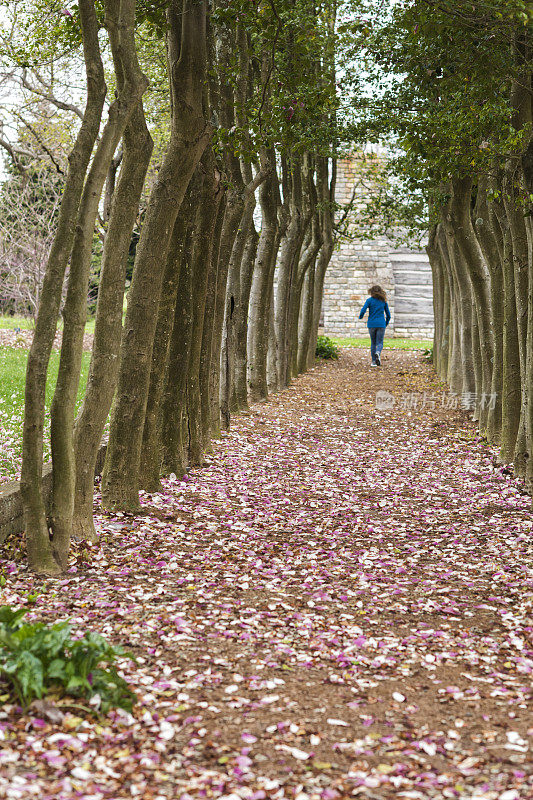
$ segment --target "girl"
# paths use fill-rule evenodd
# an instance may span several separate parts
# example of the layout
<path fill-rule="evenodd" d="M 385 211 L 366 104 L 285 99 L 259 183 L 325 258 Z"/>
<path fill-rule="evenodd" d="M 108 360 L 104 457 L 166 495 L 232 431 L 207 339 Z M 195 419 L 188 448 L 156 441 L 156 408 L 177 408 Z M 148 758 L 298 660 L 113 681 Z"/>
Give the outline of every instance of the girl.
<path fill-rule="evenodd" d="M 380 285 L 375 285 L 369 288 L 370 297 L 368 298 L 363 306 L 359 315 L 359 319 L 362 319 L 367 309 L 369 309 L 369 315 L 367 323 L 371 341 L 371 349 L 372 367 L 381 366 L 380 354 L 383 348 L 383 344 L 385 329 L 391 318 L 389 307 L 388 307 L 386 294 Z"/>

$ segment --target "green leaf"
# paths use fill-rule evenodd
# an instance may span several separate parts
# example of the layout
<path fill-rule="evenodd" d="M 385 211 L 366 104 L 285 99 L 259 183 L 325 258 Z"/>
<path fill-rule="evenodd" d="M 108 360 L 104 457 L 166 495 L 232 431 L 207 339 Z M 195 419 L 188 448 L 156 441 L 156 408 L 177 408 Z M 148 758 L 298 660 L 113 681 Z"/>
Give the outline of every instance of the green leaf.
<path fill-rule="evenodd" d="M 28 610 L 25 608 L 14 609 L 7 605 L 0 607 L 0 624 L 4 625 L 9 628 L 16 628 L 21 619 L 26 615 Z"/>
<path fill-rule="evenodd" d="M 28 651 L 24 651 L 17 656 L 17 667 L 15 675 L 21 686 L 23 698 L 27 702 L 36 697 L 41 698 L 43 693 L 44 683 L 43 667 L 41 661 L 34 655 Z"/>
<path fill-rule="evenodd" d="M 130 710 L 136 697 L 126 682 L 117 672 L 113 664 L 118 657 L 130 657 L 119 647 L 115 647 L 102 636 L 91 632 L 79 639 L 72 639 L 69 621 L 48 625 L 42 622 L 28 623 L 22 622 L 27 609 L 14 609 L 8 606 L 0 608 L 0 675 L 11 685 L 11 690 L 23 705 L 35 698 L 40 698 L 49 690 L 57 690 L 58 686 L 75 696 L 89 698 L 98 692 L 102 701 L 101 708 L 103 712 L 118 706 Z"/>
<path fill-rule="evenodd" d="M 82 687 L 90 686 L 89 682 L 83 676 L 75 675 L 68 680 L 68 682 L 65 687 L 67 691 L 70 691 Z"/>
<path fill-rule="evenodd" d="M 66 664 L 65 660 L 60 658 L 55 658 L 50 664 L 47 669 L 47 677 L 50 679 L 63 679 L 65 676 L 65 668 Z"/>

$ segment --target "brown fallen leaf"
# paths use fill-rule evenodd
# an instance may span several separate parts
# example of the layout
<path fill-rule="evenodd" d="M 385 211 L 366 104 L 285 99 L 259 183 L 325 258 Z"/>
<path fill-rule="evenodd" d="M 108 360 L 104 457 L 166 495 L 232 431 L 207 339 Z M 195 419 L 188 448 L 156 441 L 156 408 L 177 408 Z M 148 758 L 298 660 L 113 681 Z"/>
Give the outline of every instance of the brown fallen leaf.
<path fill-rule="evenodd" d="M 47 700 L 38 699 L 32 702 L 29 708 L 36 713 L 36 714 L 54 724 L 62 724 L 65 718 L 65 714 L 53 703 Z"/>

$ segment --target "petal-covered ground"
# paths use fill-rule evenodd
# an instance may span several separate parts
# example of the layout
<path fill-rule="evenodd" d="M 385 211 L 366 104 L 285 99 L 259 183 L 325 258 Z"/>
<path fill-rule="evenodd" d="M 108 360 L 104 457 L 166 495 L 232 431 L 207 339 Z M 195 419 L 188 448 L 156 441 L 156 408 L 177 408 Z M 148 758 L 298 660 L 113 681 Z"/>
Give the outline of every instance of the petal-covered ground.
<path fill-rule="evenodd" d="M 142 517 L 99 515 L 101 545 L 91 551 L 80 548 L 69 576 L 44 582 L 30 577 L 21 561 L 3 562 L 8 580 L 2 602 L 22 603 L 29 591 L 40 593 L 31 614 L 38 619 L 70 618 L 76 628 L 97 630 L 138 655 L 137 665 L 125 661 L 121 669 L 140 697 L 134 712 L 95 717 L 68 706 L 25 713 L 7 704 L 0 713 L 0 797 L 100 800 L 133 797 L 154 800 L 194 798 L 332 800 L 336 798 L 462 798 L 520 800 L 533 797 L 533 777 L 530 769 L 532 656 L 532 578 L 530 501 L 475 434 L 474 426 L 444 391 L 418 353 L 389 352 L 381 369 L 370 369 L 366 352 L 345 349 L 338 364 L 321 364 L 285 391 L 236 420 L 230 433 L 217 442 L 206 466 L 183 479 L 166 481 L 162 493 L 145 497 Z M 391 392 L 394 402 L 382 396 L 376 409 L 376 391 Z"/>

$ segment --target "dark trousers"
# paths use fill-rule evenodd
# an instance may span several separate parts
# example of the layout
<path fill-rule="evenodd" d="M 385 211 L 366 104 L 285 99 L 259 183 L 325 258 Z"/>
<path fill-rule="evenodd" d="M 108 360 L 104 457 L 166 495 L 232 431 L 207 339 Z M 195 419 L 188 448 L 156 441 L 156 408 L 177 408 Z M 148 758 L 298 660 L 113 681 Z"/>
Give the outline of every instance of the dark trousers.
<path fill-rule="evenodd" d="M 380 355 L 383 348 L 383 344 L 385 331 L 385 327 L 372 327 L 368 329 L 369 331 L 371 342 L 371 354 L 372 362 L 375 362 L 376 355 Z"/>

